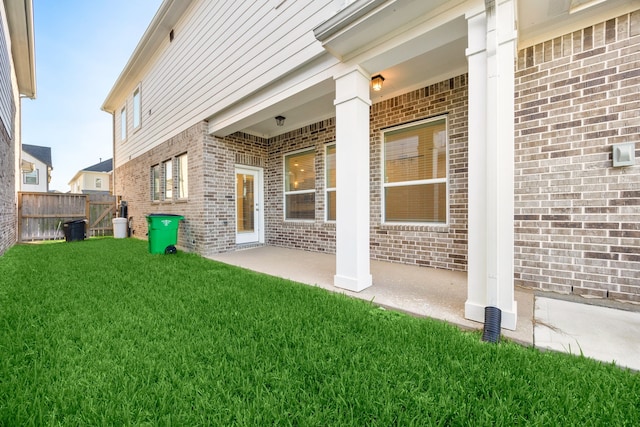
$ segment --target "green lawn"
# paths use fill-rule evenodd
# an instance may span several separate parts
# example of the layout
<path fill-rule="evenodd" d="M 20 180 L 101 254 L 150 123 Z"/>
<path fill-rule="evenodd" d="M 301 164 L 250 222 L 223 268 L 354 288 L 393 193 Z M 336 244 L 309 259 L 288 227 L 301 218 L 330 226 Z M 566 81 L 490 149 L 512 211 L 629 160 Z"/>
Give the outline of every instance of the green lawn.
<path fill-rule="evenodd" d="M 191 254 L 149 255 L 145 241 L 103 238 L 80 242 L 15 246 L 0 258 L 0 425 L 226 425 L 373 426 L 450 425 L 640 425 L 640 374 L 567 354 L 544 353 L 504 341 L 497 345 L 482 342 L 479 333 L 467 333 L 443 323 L 382 310 L 367 302 L 213 262 Z"/>

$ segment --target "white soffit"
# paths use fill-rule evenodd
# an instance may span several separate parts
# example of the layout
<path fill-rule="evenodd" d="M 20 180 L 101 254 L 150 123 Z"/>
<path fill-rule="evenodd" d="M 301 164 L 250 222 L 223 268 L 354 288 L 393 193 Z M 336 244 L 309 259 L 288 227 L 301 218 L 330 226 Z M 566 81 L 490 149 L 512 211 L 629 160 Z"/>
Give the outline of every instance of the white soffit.
<path fill-rule="evenodd" d="M 12 54 L 18 82 L 18 86 L 20 94 L 34 99 L 36 95 L 35 60 L 35 48 L 33 18 L 33 9 L 32 0 L 5 0 L 5 10 L 6 10 L 12 49 Z"/>
<path fill-rule="evenodd" d="M 531 46 L 617 17 L 636 10 L 640 9 L 640 0 L 521 0 L 517 2 L 518 12 L 519 49 Z"/>

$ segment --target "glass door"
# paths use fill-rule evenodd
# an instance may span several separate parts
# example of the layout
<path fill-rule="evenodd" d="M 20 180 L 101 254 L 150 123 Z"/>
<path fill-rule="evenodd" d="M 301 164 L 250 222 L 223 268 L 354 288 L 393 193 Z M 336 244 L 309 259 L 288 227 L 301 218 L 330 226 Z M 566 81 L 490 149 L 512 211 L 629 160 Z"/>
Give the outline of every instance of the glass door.
<path fill-rule="evenodd" d="M 261 213 L 260 209 L 261 203 L 261 187 L 259 170 L 236 168 L 236 243 L 243 243 L 260 242 L 260 237 Z"/>

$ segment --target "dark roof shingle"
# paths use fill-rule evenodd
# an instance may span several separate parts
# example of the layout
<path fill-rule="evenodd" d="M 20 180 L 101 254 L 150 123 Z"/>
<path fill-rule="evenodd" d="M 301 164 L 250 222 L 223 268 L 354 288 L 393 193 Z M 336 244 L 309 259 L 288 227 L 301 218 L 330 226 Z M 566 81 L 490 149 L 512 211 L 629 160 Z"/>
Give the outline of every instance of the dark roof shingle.
<path fill-rule="evenodd" d="M 26 144 L 22 144 L 22 150 L 37 159 L 44 163 L 48 166 L 52 167 L 51 152 L 51 148 L 49 147 L 39 146 Z"/>
<path fill-rule="evenodd" d="M 113 168 L 112 163 L 112 159 L 108 159 L 108 160 L 103 161 L 88 167 L 82 170 L 82 171 L 93 172 L 108 172 L 112 171 Z"/>

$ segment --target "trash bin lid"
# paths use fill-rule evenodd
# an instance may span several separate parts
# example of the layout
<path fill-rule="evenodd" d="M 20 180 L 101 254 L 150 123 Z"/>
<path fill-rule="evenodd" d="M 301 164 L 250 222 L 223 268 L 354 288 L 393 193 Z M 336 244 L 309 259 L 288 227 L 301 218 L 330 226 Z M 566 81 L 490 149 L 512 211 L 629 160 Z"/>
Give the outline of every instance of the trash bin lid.
<path fill-rule="evenodd" d="M 87 222 L 87 220 L 85 219 L 79 219 L 75 220 L 72 220 L 64 222 L 64 224 L 73 224 Z"/>
<path fill-rule="evenodd" d="M 167 214 L 153 213 L 155 214 L 150 214 L 146 216 L 147 223 L 150 225 L 156 224 L 156 225 L 160 222 L 168 221 L 169 223 L 173 222 L 178 223 L 185 218 L 181 215 L 171 214 Z"/>

